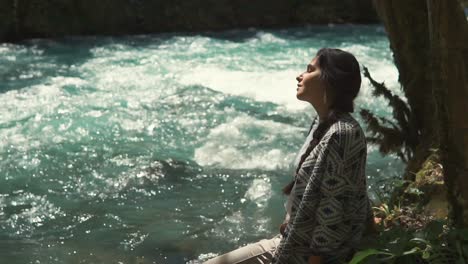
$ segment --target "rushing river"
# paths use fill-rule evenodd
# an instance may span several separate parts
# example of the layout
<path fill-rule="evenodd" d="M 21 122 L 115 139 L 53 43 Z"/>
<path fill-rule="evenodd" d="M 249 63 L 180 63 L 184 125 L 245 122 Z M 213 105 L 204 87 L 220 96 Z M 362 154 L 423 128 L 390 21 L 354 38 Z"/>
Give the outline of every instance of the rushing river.
<path fill-rule="evenodd" d="M 398 76 L 383 28 L 379 26 L 322 26 L 276 30 L 238 30 L 192 34 L 170 34 L 111 37 L 68 38 L 51 40 L 32 40 L 17 44 L 0 44 L 0 263 L 191 263 L 276 234 L 284 216 L 283 197 L 279 190 L 290 180 L 294 169 L 291 164 L 304 139 L 314 113 L 312 106 L 296 99 L 296 78 L 321 46 L 337 47 L 353 52 L 363 66 L 367 66 L 377 81 L 384 81 L 396 94 L 401 94 L 397 80 Z M 367 173 L 372 194 L 383 187 L 380 181 L 400 175 L 403 165 L 395 156 L 382 157 L 375 146 L 368 145 Z M 384 99 L 372 97 L 368 80 L 363 78 L 363 85 L 355 104 L 355 118 L 363 124 L 358 112 L 362 106 L 388 117 L 392 114 Z"/>

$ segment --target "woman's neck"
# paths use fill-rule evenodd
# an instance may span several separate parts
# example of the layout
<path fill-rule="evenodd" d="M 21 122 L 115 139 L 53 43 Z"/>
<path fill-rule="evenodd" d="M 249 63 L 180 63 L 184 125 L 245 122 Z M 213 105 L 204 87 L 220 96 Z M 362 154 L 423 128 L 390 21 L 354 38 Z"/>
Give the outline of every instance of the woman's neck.
<path fill-rule="evenodd" d="M 330 110 L 328 108 L 324 107 L 322 108 L 315 108 L 316 111 L 318 116 L 319 116 L 319 121 L 320 123 L 325 121 L 326 119 L 327 121 L 328 115 Z"/>

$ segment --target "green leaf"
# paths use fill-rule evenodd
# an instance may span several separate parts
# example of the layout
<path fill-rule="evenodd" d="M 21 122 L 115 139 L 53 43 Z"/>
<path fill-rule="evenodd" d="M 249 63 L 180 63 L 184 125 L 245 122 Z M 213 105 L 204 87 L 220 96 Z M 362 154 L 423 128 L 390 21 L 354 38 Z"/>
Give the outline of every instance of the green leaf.
<path fill-rule="evenodd" d="M 378 255 L 382 254 L 387 255 L 394 255 L 392 254 L 387 252 L 381 251 L 374 249 L 366 249 L 368 250 L 358 251 L 359 252 L 355 253 L 353 259 L 348 263 L 351 264 L 355 264 L 362 263 L 360 262 L 369 256 L 374 255 Z"/>
<path fill-rule="evenodd" d="M 414 238 L 409 241 L 414 242 L 420 242 L 426 245 L 429 245 L 430 243 L 430 242 L 424 239 L 420 238 Z"/>
<path fill-rule="evenodd" d="M 405 190 L 406 193 L 418 195 L 423 195 L 424 193 L 424 192 L 416 188 L 407 188 L 409 189 Z"/>
<path fill-rule="evenodd" d="M 421 251 L 422 250 L 418 247 L 415 247 L 410 250 L 403 252 L 402 256 L 403 254 L 403 256 L 405 255 L 409 255 L 417 253 Z"/>
<path fill-rule="evenodd" d="M 427 260 L 431 257 L 430 252 L 431 251 L 426 250 L 424 252 L 423 250 L 422 258 L 426 260 Z"/>

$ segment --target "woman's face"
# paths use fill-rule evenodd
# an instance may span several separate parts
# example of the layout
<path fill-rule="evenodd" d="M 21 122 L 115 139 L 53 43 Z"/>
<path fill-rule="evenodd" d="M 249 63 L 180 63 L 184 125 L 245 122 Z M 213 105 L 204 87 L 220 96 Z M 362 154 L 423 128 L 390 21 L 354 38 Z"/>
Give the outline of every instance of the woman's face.
<path fill-rule="evenodd" d="M 325 87 L 324 81 L 320 79 L 321 71 L 317 64 L 317 57 L 315 57 L 307 66 L 306 70 L 295 78 L 298 82 L 297 87 L 297 92 L 296 97 L 300 100 L 309 102 L 315 106 L 323 104 L 323 98 Z"/>

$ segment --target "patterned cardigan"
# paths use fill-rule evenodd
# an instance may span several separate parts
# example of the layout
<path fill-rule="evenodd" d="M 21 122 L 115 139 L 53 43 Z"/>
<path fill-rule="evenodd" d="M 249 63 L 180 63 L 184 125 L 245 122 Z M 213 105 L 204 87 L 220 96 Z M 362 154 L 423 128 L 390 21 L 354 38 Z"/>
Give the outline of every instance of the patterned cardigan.
<path fill-rule="evenodd" d="M 366 220 L 372 215 L 368 197 L 365 170 L 367 155 L 367 145 L 364 132 L 357 121 L 348 113 L 343 113 L 338 116 L 338 121 L 331 126 L 303 163 L 295 179 L 295 187 L 290 220 L 285 230 L 285 234 L 275 252 L 272 262 L 274 264 L 306 264 L 309 256 L 314 255 L 322 256 L 322 264 L 342 263 L 352 251 L 353 245 L 359 242 L 364 231 Z"/>

